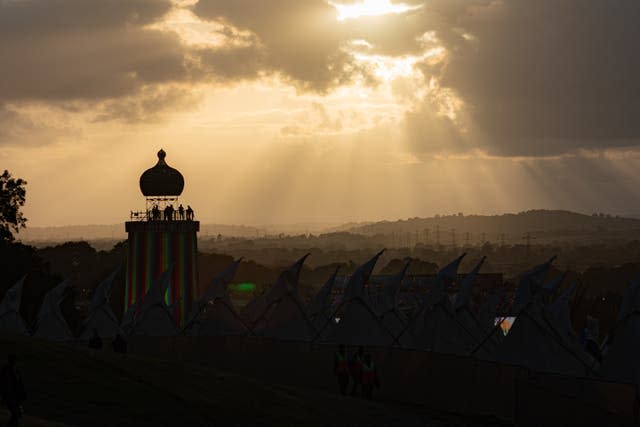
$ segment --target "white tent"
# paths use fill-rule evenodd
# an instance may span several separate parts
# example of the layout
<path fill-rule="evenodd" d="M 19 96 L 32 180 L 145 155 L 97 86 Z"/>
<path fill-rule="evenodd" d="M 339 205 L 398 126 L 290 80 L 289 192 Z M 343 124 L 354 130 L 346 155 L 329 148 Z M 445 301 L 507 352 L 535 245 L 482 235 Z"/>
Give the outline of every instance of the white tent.
<path fill-rule="evenodd" d="M 576 335 L 572 325 L 569 304 L 569 300 L 577 286 L 575 284 L 570 287 L 551 304 L 549 305 L 548 310 L 551 315 L 554 316 L 558 330 L 567 340 L 576 340 Z"/>
<path fill-rule="evenodd" d="M 546 262 L 524 273 L 520 277 L 512 309 L 512 313 L 515 315 L 525 308 L 532 300 L 534 295 L 542 284 L 544 277 L 551 266 L 556 257 L 554 256 Z"/>
<path fill-rule="evenodd" d="M 480 339 L 475 319 L 468 319 L 466 309 L 461 314 L 463 321 L 455 313 L 446 292 L 447 281 L 454 280 L 457 276 L 457 271 L 465 253 L 441 269 L 438 273 L 434 287 L 424 301 L 420 309 L 400 335 L 398 339 L 400 344 L 403 348 L 416 349 L 424 349 L 443 353 L 468 354 L 474 349 Z M 469 279 L 469 283 L 473 283 L 471 279 L 475 280 L 472 275 Z M 471 326 L 466 325 L 462 322 L 468 322 Z M 465 288 L 471 285 L 466 283 Z"/>
<path fill-rule="evenodd" d="M 118 321 L 110 306 L 110 301 L 111 293 L 114 281 L 120 269 L 117 269 L 104 280 L 96 289 L 92 298 L 88 316 L 84 323 L 83 331 L 80 339 L 87 340 L 93 336 L 93 331 L 96 330 L 99 336 L 105 338 L 111 338 L 123 333 Z"/>
<path fill-rule="evenodd" d="M 399 335 L 406 325 L 408 321 L 407 317 L 398 309 L 399 298 L 399 294 L 401 286 L 407 271 L 410 265 L 410 261 L 405 264 L 403 269 L 397 274 L 392 276 L 388 282 L 383 286 L 382 290 L 381 297 L 378 303 L 378 311 L 381 321 L 392 333 L 395 336 Z"/>
<path fill-rule="evenodd" d="M 203 298 L 195 303 L 195 310 L 192 314 L 183 331 L 186 335 L 197 336 L 238 335 L 244 335 L 248 333 L 248 329 L 237 313 L 229 297 L 227 290 L 228 285 L 232 282 L 242 257 L 234 262 L 218 275 L 214 276 L 206 290 Z"/>
<path fill-rule="evenodd" d="M 26 276 L 25 274 L 15 285 L 8 289 L 2 300 L 0 303 L 0 330 L 4 332 L 20 335 L 30 335 L 24 324 L 23 320 L 20 314 L 20 306 L 23 286 Z"/>
<path fill-rule="evenodd" d="M 121 324 L 121 328 L 124 332 L 128 334 L 131 330 L 134 324 L 137 311 L 140 304 L 138 300 L 128 307 L 123 316 Z"/>
<path fill-rule="evenodd" d="M 308 255 L 307 254 L 282 273 L 267 294 L 266 298 L 269 304 L 255 324 L 253 329 L 257 335 L 270 338 L 310 342 L 316 337 L 317 332 L 313 324 L 309 319 L 299 298 L 298 289 L 299 276 L 303 264 Z"/>
<path fill-rule="evenodd" d="M 60 304 L 63 300 L 65 291 L 70 285 L 70 281 L 67 279 L 49 291 L 44 297 L 37 319 L 36 329 L 34 335 L 35 337 L 54 341 L 69 341 L 75 339 L 60 309 Z"/>
<path fill-rule="evenodd" d="M 372 308 L 369 298 L 365 290 L 365 285 L 369 279 L 376 262 L 383 252 L 381 251 L 370 260 L 358 268 L 349 279 L 343 300 L 332 318 L 340 317 L 338 322 L 329 322 L 319 336 L 321 341 L 352 345 L 365 345 L 388 346 L 393 344 L 395 340 L 393 335 L 380 320 Z"/>
<path fill-rule="evenodd" d="M 132 335 L 153 336 L 174 336 L 177 332 L 177 327 L 173 317 L 165 301 L 165 295 L 170 284 L 173 273 L 174 267 L 173 265 L 154 280 L 145 296 L 140 304 L 140 310 L 134 321 L 130 334 Z"/>
<path fill-rule="evenodd" d="M 496 350 L 494 360 L 503 363 L 523 366 L 535 371 L 577 376 L 584 376 L 592 374 L 591 361 L 587 354 L 581 349 L 577 342 L 567 339 L 554 316 L 547 311 L 540 303 L 533 301 L 519 313 L 509 332 Z"/>
<path fill-rule="evenodd" d="M 332 292 L 333 288 L 339 268 L 338 266 L 333 274 L 328 279 L 311 301 L 307 309 L 310 319 L 313 323 L 315 328 L 319 330 L 323 328 L 330 318 L 332 313 L 331 307 L 332 301 Z"/>

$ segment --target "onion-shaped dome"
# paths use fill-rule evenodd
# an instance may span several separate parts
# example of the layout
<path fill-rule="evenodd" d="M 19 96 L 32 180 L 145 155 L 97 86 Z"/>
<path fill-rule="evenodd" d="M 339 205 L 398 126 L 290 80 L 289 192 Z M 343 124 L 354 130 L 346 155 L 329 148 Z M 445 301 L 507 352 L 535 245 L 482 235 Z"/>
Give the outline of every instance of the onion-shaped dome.
<path fill-rule="evenodd" d="M 178 196 L 182 193 L 184 186 L 184 179 L 181 173 L 177 170 L 167 165 L 165 161 L 166 153 L 161 149 L 158 153 L 158 161 L 156 165 L 143 173 L 140 178 L 140 188 L 144 196 L 148 197 L 161 196 Z"/>

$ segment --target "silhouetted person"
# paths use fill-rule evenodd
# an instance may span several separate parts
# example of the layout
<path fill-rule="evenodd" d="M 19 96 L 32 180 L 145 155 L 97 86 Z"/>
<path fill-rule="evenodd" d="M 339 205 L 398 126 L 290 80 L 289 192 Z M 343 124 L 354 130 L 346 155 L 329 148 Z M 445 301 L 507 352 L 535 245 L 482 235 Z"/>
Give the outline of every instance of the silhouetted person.
<path fill-rule="evenodd" d="M 93 334 L 89 341 L 89 348 L 96 350 L 101 350 L 103 345 L 102 339 L 100 337 L 96 328 L 93 328 Z"/>
<path fill-rule="evenodd" d="M 179 218 L 180 220 L 184 220 L 185 218 L 185 210 L 181 203 L 178 208 Z"/>
<path fill-rule="evenodd" d="M 350 369 L 351 378 L 353 383 L 351 393 L 352 396 L 355 396 L 357 387 L 360 385 L 361 387 L 362 373 L 362 365 L 364 358 L 364 347 L 360 346 L 357 352 L 353 355 L 351 360 L 349 369 Z"/>
<path fill-rule="evenodd" d="M 339 348 L 338 352 L 335 353 L 334 360 L 334 375 L 336 375 L 338 381 L 339 389 L 341 394 L 345 395 L 347 391 L 349 380 L 349 369 L 348 356 L 346 352 L 345 345 L 341 344 Z"/>
<path fill-rule="evenodd" d="M 152 219 L 155 220 L 159 220 L 161 215 L 160 212 L 160 210 L 157 204 L 154 204 L 153 208 L 152 209 Z"/>
<path fill-rule="evenodd" d="M 125 339 L 119 334 L 118 333 L 112 342 L 112 346 L 113 350 L 115 353 L 126 354 L 127 352 L 127 343 Z"/>
<path fill-rule="evenodd" d="M 363 361 L 362 366 L 362 376 L 361 383 L 362 391 L 362 396 L 367 399 L 372 399 L 373 388 L 379 388 L 380 386 L 377 373 L 377 369 L 374 362 L 373 362 L 371 354 L 366 354 Z"/>
<path fill-rule="evenodd" d="M 169 221 L 172 220 L 173 214 L 173 209 L 172 205 L 167 205 L 164 210 L 164 219 L 165 221 Z"/>
<path fill-rule="evenodd" d="M 20 373 L 16 366 L 17 360 L 15 354 L 9 354 L 7 363 L 3 368 L 0 374 L 0 390 L 2 397 L 4 403 L 10 412 L 11 416 L 7 425 L 9 427 L 17 427 L 23 412 L 22 404 L 26 399 L 26 394 Z"/>
<path fill-rule="evenodd" d="M 194 218 L 194 212 L 192 208 L 188 204 L 186 212 L 187 220 L 193 220 Z"/>

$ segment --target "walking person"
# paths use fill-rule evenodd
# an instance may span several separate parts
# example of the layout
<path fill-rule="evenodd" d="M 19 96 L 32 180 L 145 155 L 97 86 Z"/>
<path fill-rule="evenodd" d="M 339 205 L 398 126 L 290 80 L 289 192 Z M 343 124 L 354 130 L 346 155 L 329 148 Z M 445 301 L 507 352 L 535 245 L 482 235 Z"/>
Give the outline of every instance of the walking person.
<path fill-rule="evenodd" d="M 380 385 L 377 373 L 377 369 L 374 362 L 373 362 L 371 354 L 366 354 L 363 361 L 362 368 L 362 396 L 370 401 L 372 398 L 372 393 L 374 388 L 380 388 Z"/>
<path fill-rule="evenodd" d="M 349 369 L 350 370 L 351 378 L 353 383 L 351 391 L 351 395 L 354 396 L 356 395 L 356 391 L 359 385 L 361 386 L 362 374 L 362 365 L 364 357 L 364 347 L 360 346 L 357 352 L 352 357 Z"/>
<path fill-rule="evenodd" d="M 0 392 L 3 401 L 11 415 L 7 425 L 9 427 L 17 427 L 24 411 L 22 405 L 26 399 L 26 395 L 24 386 L 21 375 L 17 367 L 17 357 L 13 354 L 9 354 L 7 363 L 3 368 L 0 374 Z"/>
<path fill-rule="evenodd" d="M 337 378 L 340 392 L 342 395 L 346 395 L 347 390 L 349 381 L 349 375 L 348 356 L 346 352 L 345 344 L 340 344 L 338 352 L 335 353 L 334 360 L 334 374 Z"/>

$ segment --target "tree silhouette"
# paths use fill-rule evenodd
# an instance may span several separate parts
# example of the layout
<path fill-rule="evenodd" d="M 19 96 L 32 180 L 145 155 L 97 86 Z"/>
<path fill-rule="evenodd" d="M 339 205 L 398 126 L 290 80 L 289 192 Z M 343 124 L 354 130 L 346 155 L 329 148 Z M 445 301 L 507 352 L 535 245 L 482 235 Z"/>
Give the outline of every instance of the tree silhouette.
<path fill-rule="evenodd" d="M 28 183 L 21 179 L 12 178 L 9 172 L 6 169 L 0 177 L 0 241 L 11 242 L 14 240 L 13 232 L 19 232 L 20 228 L 24 228 L 27 220 L 20 211 L 25 202 L 26 191 L 24 186 Z"/>

